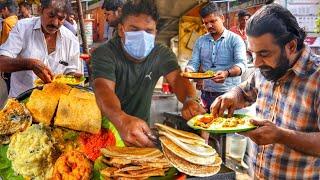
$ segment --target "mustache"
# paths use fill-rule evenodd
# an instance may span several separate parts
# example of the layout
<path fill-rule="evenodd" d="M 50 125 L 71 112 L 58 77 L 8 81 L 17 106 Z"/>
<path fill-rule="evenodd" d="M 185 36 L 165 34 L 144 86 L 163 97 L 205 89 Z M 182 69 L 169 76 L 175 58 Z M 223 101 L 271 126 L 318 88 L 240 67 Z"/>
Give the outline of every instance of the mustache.
<path fill-rule="evenodd" d="M 54 29 L 59 29 L 59 27 L 51 24 L 52 25 L 47 25 L 47 28 Z"/>

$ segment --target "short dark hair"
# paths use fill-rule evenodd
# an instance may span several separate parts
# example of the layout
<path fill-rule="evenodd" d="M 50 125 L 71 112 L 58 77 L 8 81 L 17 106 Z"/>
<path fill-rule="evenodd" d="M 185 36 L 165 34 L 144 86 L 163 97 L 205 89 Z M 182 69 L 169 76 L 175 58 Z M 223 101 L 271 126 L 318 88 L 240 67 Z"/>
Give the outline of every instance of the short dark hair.
<path fill-rule="evenodd" d="M 222 11 L 218 5 L 217 3 L 211 1 L 211 2 L 208 3 L 208 4 L 201 8 L 200 12 L 200 16 L 203 18 L 211 14 L 218 15 L 218 16 L 223 15 Z"/>
<path fill-rule="evenodd" d="M 20 7 L 22 6 L 29 10 L 31 9 L 31 4 L 25 1 L 18 4 L 19 8 Z"/>
<path fill-rule="evenodd" d="M 102 6 L 102 8 L 103 8 L 108 11 L 116 11 L 119 7 L 121 8 L 123 6 L 124 2 L 124 0 L 105 0 Z"/>
<path fill-rule="evenodd" d="M 159 18 L 160 17 L 155 3 L 154 0 L 141 0 L 138 2 L 134 2 L 130 1 L 124 4 L 122 9 L 122 13 L 119 21 L 123 23 L 125 19 L 129 16 L 133 15 L 136 16 L 142 14 L 144 14 L 150 16 L 154 21 L 158 22 Z"/>
<path fill-rule="evenodd" d="M 4 9 L 6 6 L 10 12 L 11 13 L 15 13 L 17 11 L 17 7 L 15 3 L 16 2 L 11 1 L 13 0 L 10 0 L 2 2 L 0 4 L 0 10 Z"/>
<path fill-rule="evenodd" d="M 68 12 L 72 11 L 72 9 L 71 4 L 69 0 L 41 0 L 41 7 L 43 8 L 47 8 L 51 7 L 59 11 L 67 13 Z"/>
<path fill-rule="evenodd" d="M 248 16 L 249 16 L 250 18 L 251 14 L 245 10 L 240 10 L 238 13 L 238 18 L 240 18 Z"/>
<path fill-rule="evenodd" d="M 304 46 L 304 41 L 306 34 L 304 30 L 300 28 L 296 18 L 292 15 L 290 11 L 283 7 L 277 4 L 270 4 L 263 7 L 259 10 L 248 20 L 246 28 L 246 32 L 248 36 L 257 37 L 269 33 L 273 35 L 276 40 L 277 44 L 282 47 L 293 39 L 297 39 L 297 51 L 301 50 Z"/>

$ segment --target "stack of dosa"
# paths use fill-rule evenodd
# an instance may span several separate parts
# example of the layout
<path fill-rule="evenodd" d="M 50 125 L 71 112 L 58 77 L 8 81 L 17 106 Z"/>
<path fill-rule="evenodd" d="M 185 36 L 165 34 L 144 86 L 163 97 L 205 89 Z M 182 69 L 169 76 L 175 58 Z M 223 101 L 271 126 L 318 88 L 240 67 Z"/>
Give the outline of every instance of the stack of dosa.
<path fill-rule="evenodd" d="M 44 85 L 44 86 L 42 91 L 37 89 L 33 91 L 26 105 L 30 112 L 35 122 L 41 122 L 45 124 L 50 125 L 52 120 L 54 119 L 54 125 L 69 128 L 75 130 L 83 131 L 91 133 L 98 133 L 101 128 L 101 120 L 102 118 L 101 113 L 96 103 L 94 94 L 87 91 L 71 87 L 65 84 L 59 83 L 52 83 Z"/>
<path fill-rule="evenodd" d="M 146 179 L 151 176 L 164 176 L 166 171 L 172 166 L 170 164 L 163 155 L 162 152 L 157 149 L 153 148 L 146 148 L 124 147 L 107 147 L 107 148 L 100 150 L 104 156 L 103 162 L 110 166 L 100 171 L 103 176 L 110 178 L 117 178 L 138 179 Z"/>
<path fill-rule="evenodd" d="M 214 149 L 210 146 L 206 144 L 204 139 L 197 135 L 192 133 L 179 130 L 160 124 L 156 123 L 157 128 L 158 126 L 162 149 L 165 156 L 169 161 L 172 165 L 180 171 L 191 176 L 204 177 L 211 176 L 219 172 L 222 161 Z"/>

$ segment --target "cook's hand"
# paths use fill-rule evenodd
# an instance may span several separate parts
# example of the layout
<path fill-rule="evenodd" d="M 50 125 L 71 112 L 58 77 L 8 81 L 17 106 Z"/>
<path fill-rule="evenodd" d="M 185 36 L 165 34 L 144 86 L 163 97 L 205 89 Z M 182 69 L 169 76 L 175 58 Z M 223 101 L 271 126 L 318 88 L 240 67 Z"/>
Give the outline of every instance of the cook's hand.
<path fill-rule="evenodd" d="M 226 93 L 216 98 L 212 104 L 211 103 L 210 110 L 211 114 L 212 114 L 215 116 L 223 116 L 225 110 L 228 110 L 228 117 L 231 117 L 236 109 L 238 109 L 239 104 L 237 102 L 237 95 L 229 92 L 230 93 Z"/>
<path fill-rule="evenodd" d="M 49 83 L 53 80 L 53 76 L 54 76 L 50 69 L 44 64 L 39 60 L 34 59 L 30 60 L 31 66 L 30 70 L 31 69 L 44 83 Z"/>
<path fill-rule="evenodd" d="M 192 100 L 189 100 L 185 102 L 182 109 L 182 117 L 187 120 L 188 120 L 197 115 L 206 113 L 205 109 L 198 103 L 196 101 Z"/>
<path fill-rule="evenodd" d="M 123 140 L 127 146 L 144 147 L 154 147 L 154 146 L 153 142 L 147 137 L 152 134 L 151 131 L 145 121 L 142 120 L 138 118 L 131 116 L 127 115 L 122 121 L 122 124 L 118 129 L 121 136 Z"/>
<path fill-rule="evenodd" d="M 213 78 L 212 79 L 214 82 L 219 83 L 224 83 L 225 80 L 228 76 L 228 72 L 226 71 L 217 71 L 217 72 Z"/>
<path fill-rule="evenodd" d="M 254 130 L 242 133 L 241 134 L 248 137 L 256 143 L 256 144 L 261 145 L 266 145 L 271 144 L 278 143 L 281 136 L 282 130 L 273 123 L 267 120 L 258 121 L 256 120 L 251 120 L 251 123 L 256 126 L 258 126 L 258 128 Z"/>

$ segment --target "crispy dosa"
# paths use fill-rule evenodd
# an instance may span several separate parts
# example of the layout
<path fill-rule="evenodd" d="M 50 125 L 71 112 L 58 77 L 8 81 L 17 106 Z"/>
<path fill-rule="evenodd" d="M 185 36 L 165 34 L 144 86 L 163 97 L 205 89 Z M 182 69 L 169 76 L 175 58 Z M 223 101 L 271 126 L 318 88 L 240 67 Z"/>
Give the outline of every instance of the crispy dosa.
<path fill-rule="evenodd" d="M 83 131 L 96 134 L 100 131 L 101 127 L 101 113 L 95 101 L 87 99 L 84 99 L 72 96 L 61 95 L 54 123 L 54 125 L 59 126 L 66 127 L 74 130 Z"/>
<path fill-rule="evenodd" d="M 201 142 L 205 143 L 205 140 L 201 137 L 193 133 L 188 132 L 176 129 L 173 128 L 162 124 L 156 123 L 155 124 L 160 130 L 164 131 L 168 131 L 174 134 L 174 135 L 178 135 L 189 139 L 195 139 L 193 140 L 203 141 Z"/>
<path fill-rule="evenodd" d="M 163 131 L 159 131 L 159 134 L 165 136 L 178 146 L 184 150 L 190 153 L 195 155 L 204 157 L 208 157 L 212 156 L 216 154 L 216 151 L 211 147 L 206 147 L 199 145 L 194 145 L 181 142 L 179 139 L 172 135 L 168 133 Z"/>
<path fill-rule="evenodd" d="M 59 83 L 53 83 L 55 82 L 44 85 L 43 90 L 41 91 L 43 91 L 53 96 L 53 97 L 57 97 L 59 99 L 61 95 L 68 95 L 70 91 L 72 88 L 69 86 L 65 84 Z"/>
<path fill-rule="evenodd" d="M 159 150 L 155 148 L 145 148 L 127 147 L 114 147 L 111 146 L 101 149 L 102 154 L 107 157 L 122 157 L 128 159 L 148 159 L 155 158 L 163 156 L 163 155 L 160 150 Z"/>
<path fill-rule="evenodd" d="M 208 177 L 214 175 L 218 173 L 220 169 L 220 165 L 218 166 L 206 166 L 194 164 L 187 161 L 179 157 L 166 148 L 167 147 L 162 146 L 164 154 L 172 165 L 180 171 L 191 176 L 204 177 Z"/>
<path fill-rule="evenodd" d="M 53 96 L 49 94 L 46 92 L 35 89 L 32 93 L 30 97 L 28 103 L 27 101 L 26 106 L 30 112 L 35 122 L 40 122 L 45 124 L 50 125 L 51 121 L 53 117 L 59 100 L 59 96 Z"/>
<path fill-rule="evenodd" d="M 159 138 L 164 147 L 165 147 L 175 154 L 181 158 L 185 159 L 185 160 L 195 164 L 203 165 L 207 165 L 214 164 L 216 155 L 206 157 L 198 156 L 190 153 L 184 150 L 177 145 L 165 136 L 162 136 Z"/>
<path fill-rule="evenodd" d="M 76 88 L 72 88 L 69 94 L 69 96 L 72 96 L 80 98 L 94 100 L 95 102 L 95 97 L 93 93 L 88 92 L 88 91 Z"/>

